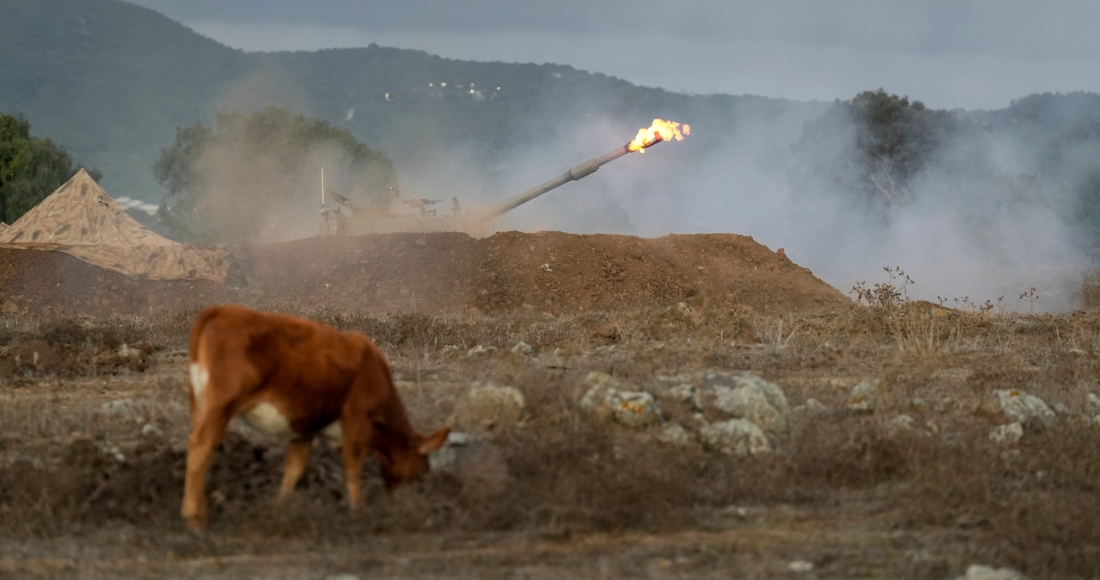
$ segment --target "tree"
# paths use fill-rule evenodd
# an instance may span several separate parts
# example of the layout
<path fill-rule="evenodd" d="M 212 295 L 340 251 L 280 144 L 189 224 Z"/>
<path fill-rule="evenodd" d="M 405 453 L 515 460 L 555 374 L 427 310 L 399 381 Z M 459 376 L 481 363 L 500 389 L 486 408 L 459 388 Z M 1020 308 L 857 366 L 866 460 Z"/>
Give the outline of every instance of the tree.
<path fill-rule="evenodd" d="M 923 103 L 880 90 L 861 92 L 849 101 L 837 101 L 818 119 L 806 123 L 801 138 L 794 146 L 794 156 L 798 166 L 796 174 L 803 188 L 825 185 L 854 195 L 859 203 L 894 210 L 910 196 L 915 183 L 934 166 L 942 170 L 961 161 L 958 157 L 947 158 L 947 145 L 965 134 L 978 135 L 983 131 L 981 127 L 949 111 L 927 109 Z M 968 163 L 977 159 L 984 166 L 987 155 L 980 145 L 969 150 L 951 151 L 953 155 L 961 153 Z"/>
<path fill-rule="evenodd" d="M 1011 140 L 1025 145 L 1020 147 L 1020 156 L 1035 174 L 1037 180 L 1050 190 L 1069 221 L 1081 227 L 1088 233 L 1091 253 L 1100 254 L 1100 135 L 1100 94 L 1079 92 L 1064 94 L 1036 94 L 1013 101 L 1009 107 L 991 115 L 994 126 Z"/>
<path fill-rule="evenodd" d="M 317 210 L 320 204 L 320 172 L 324 167 L 325 187 L 363 204 L 380 203 L 390 198 L 390 189 L 396 182 L 392 164 L 387 156 L 357 141 L 349 132 L 319 120 L 274 107 L 250 114 L 236 112 L 219 114 L 212 128 L 199 124 L 178 128 L 174 143 L 163 151 L 153 167 L 155 177 L 169 192 L 160 213 L 162 221 L 197 241 L 222 242 L 244 239 L 280 239 L 316 233 L 318 224 Z"/>
<path fill-rule="evenodd" d="M 0 113 L 0 221 L 12 223 L 67 181 L 79 170 L 80 166 L 74 167 L 70 157 L 65 150 L 46 139 L 30 138 L 30 123 L 25 118 Z M 99 179 L 100 173 L 94 169 L 89 171 L 94 179 Z"/>

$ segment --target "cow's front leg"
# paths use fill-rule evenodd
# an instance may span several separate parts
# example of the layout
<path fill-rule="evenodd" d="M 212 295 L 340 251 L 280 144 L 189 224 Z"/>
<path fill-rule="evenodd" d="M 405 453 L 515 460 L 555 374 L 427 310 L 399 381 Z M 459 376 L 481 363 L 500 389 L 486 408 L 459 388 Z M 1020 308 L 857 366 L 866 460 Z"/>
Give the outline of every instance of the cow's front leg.
<path fill-rule="evenodd" d="M 200 412 L 198 417 L 193 420 L 191 432 L 188 441 L 184 495 L 181 508 L 181 514 L 188 529 L 196 533 L 201 532 L 206 526 L 208 519 L 208 509 L 205 494 L 205 478 L 212 462 L 213 452 L 221 440 L 229 420 L 230 415 L 225 408 L 214 408 L 209 406 Z"/>
<path fill-rule="evenodd" d="M 291 441 L 288 446 L 284 464 L 284 474 L 278 497 L 280 503 L 285 501 L 292 493 L 296 485 L 304 473 L 307 466 L 311 451 L 313 439 L 309 437 Z"/>
<path fill-rule="evenodd" d="M 342 421 L 343 429 L 343 441 L 342 450 L 349 508 L 353 513 L 359 510 L 363 505 L 363 499 L 361 485 L 361 475 L 363 463 L 369 446 L 369 425 L 359 425 L 357 421 Z"/>

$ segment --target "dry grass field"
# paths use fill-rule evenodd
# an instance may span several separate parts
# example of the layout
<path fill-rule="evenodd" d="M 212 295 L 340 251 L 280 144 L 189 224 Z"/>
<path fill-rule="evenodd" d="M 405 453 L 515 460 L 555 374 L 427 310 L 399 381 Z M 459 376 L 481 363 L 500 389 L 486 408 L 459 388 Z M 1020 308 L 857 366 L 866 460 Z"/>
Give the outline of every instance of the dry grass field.
<path fill-rule="evenodd" d="M 1038 579 L 1100 576 L 1100 426 L 1094 426 L 1087 395 L 1100 391 L 1100 316 L 1021 315 L 974 307 L 958 310 L 889 301 L 828 314 L 767 316 L 749 310 L 681 306 L 619 313 L 461 315 L 284 310 L 371 335 L 390 358 L 414 422 L 426 430 L 450 421 L 470 381 L 489 379 L 518 388 L 527 398 L 526 418 L 516 427 L 485 427 L 498 460 L 483 472 L 437 472 L 388 496 L 375 470 L 364 475 L 369 507 L 361 515 L 346 514 L 338 453 L 320 441 L 294 500 L 280 508 L 273 502 L 281 471 L 282 445 L 235 423 L 218 453 L 209 483 L 213 526 L 203 538 L 187 534 L 178 519 L 187 426 L 185 350 L 193 310 L 98 318 L 43 314 L 0 317 L 0 565 L 2 577 L 245 577 L 318 578 L 346 573 L 361 577 L 954 578 L 972 564 L 1010 566 Z M 634 430 L 601 421 L 580 408 L 587 372 L 600 371 L 642 389 L 656 376 L 723 369 L 751 371 L 780 386 L 793 407 L 814 398 L 827 408 L 798 415 L 772 453 L 738 458 L 698 445 L 677 448 L 658 441 L 652 429 Z M 988 434 L 1007 420 L 992 393 L 997 389 L 1018 389 L 1043 398 L 1058 414 L 1053 423 L 1032 422 L 1015 443 L 992 442 Z M 851 411 L 851 387 L 868 377 L 878 378 L 871 412 Z M 26 361 L 37 340 L 48 344 L 36 367 Z M 532 345 L 533 355 L 510 352 L 519 340 Z M 468 356 L 477 345 L 496 349 Z"/>

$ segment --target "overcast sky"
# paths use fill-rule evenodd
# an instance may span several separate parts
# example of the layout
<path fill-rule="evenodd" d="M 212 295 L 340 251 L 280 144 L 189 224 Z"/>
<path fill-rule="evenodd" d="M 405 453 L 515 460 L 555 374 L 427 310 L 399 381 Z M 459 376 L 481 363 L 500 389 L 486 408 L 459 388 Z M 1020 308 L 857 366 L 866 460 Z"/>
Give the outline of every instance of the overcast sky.
<path fill-rule="evenodd" d="M 518 0 L 313 0 L 132 0 L 163 13 L 227 45 L 248 50 L 306 50 L 376 44 L 423 50 L 449 58 L 514 62 L 552 62 L 616 76 L 638 84 L 697 93 L 753 94 L 802 100 L 848 98 L 862 90 L 881 88 L 918 99 L 936 108 L 1002 108 L 1018 97 L 1037 92 L 1100 91 L 1100 3 L 1093 0 L 693 0 L 629 0 L 526 2 Z"/>

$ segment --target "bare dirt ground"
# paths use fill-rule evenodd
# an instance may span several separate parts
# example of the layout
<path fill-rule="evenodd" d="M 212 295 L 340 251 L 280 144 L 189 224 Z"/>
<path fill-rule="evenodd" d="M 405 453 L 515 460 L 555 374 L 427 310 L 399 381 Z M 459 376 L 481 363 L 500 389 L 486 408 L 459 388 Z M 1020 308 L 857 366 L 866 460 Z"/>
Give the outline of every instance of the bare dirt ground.
<path fill-rule="evenodd" d="M 34 311 L 25 297 L 19 311 L 0 315 L 0 564 L 0 577 L 115 577 L 322 578 L 346 573 L 362 577 L 619 578 L 955 578 L 974 563 L 1012 567 L 1038 579 L 1100 576 L 1100 436 L 1087 395 L 1100 392 L 1100 317 L 1085 312 L 1069 316 L 1028 315 L 887 301 L 868 307 L 817 305 L 813 296 L 778 310 L 725 280 L 707 284 L 680 276 L 696 293 L 655 292 L 642 303 L 570 311 L 523 307 L 538 286 L 497 294 L 504 297 L 443 312 L 300 307 L 287 300 L 279 308 L 368 334 L 388 353 L 415 424 L 427 430 L 451 420 L 471 380 L 491 379 L 515 387 L 527 397 L 526 418 L 517 426 L 483 426 L 499 460 L 473 472 L 435 471 L 424 480 L 386 495 L 376 471 L 363 475 L 369 506 L 361 515 L 346 514 L 338 452 L 319 442 L 295 498 L 283 508 L 273 504 L 282 466 L 282 446 L 235 424 L 219 451 L 209 481 L 213 526 L 204 538 L 188 535 L 178 520 L 187 424 L 184 349 L 194 306 L 92 316 L 63 309 Z M 771 453 L 739 458 L 699 444 L 677 447 L 658 441 L 653 429 L 635 430 L 602 421 L 579 407 L 588 372 L 601 371 L 637 388 L 653 390 L 653 377 L 710 370 L 749 370 L 781 386 L 792 407 L 814 398 L 826 408 L 797 416 Z M 1018 442 L 995 443 L 990 430 L 1010 422 L 992 395 L 999 388 L 1039 395 L 1055 410 L 1054 421 L 1027 423 Z M 850 410 L 852 386 L 869 377 L 878 378 L 872 409 Z M 753 268 L 732 251 L 724 260 L 743 273 Z M 781 258 L 769 252 L 758 257 L 757 272 Z M 519 340 L 533 347 L 528 355 L 510 352 Z M 792 295 L 777 291 L 769 298 L 778 304 Z M 626 281 L 645 279 L 624 269 Z M 809 273 L 791 264 L 788 275 Z M 496 348 L 469 356 L 475 346 Z"/>
<path fill-rule="evenodd" d="M 242 301 L 273 308 L 315 308 L 319 305 L 343 311 L 415 311 L 433 314 L 493 314 L 531 312 L 556 314 L 661 307 L 684 300 L 697 305 L 745 306 L 772 314 L 836 309 L 848 302 L 845 296 L 790 260 L 747 237 L 732 234 L 674 235 L 653 239 L 616 235 L 579 235 L 550 232 L 535 233 L 503 232 L 480 240 L 458 233 L 372 235 L 311 238 L 282 243 L 245 245 L 234 248 L 235 265 L 225 286 L 206 281 L 142 281 L 101 269 L 59 252 L 0 250 L 0 300 L 8 310 L 26 312 L 64 311 L 73 314 L 139 314 L 228 301 Z"/>

